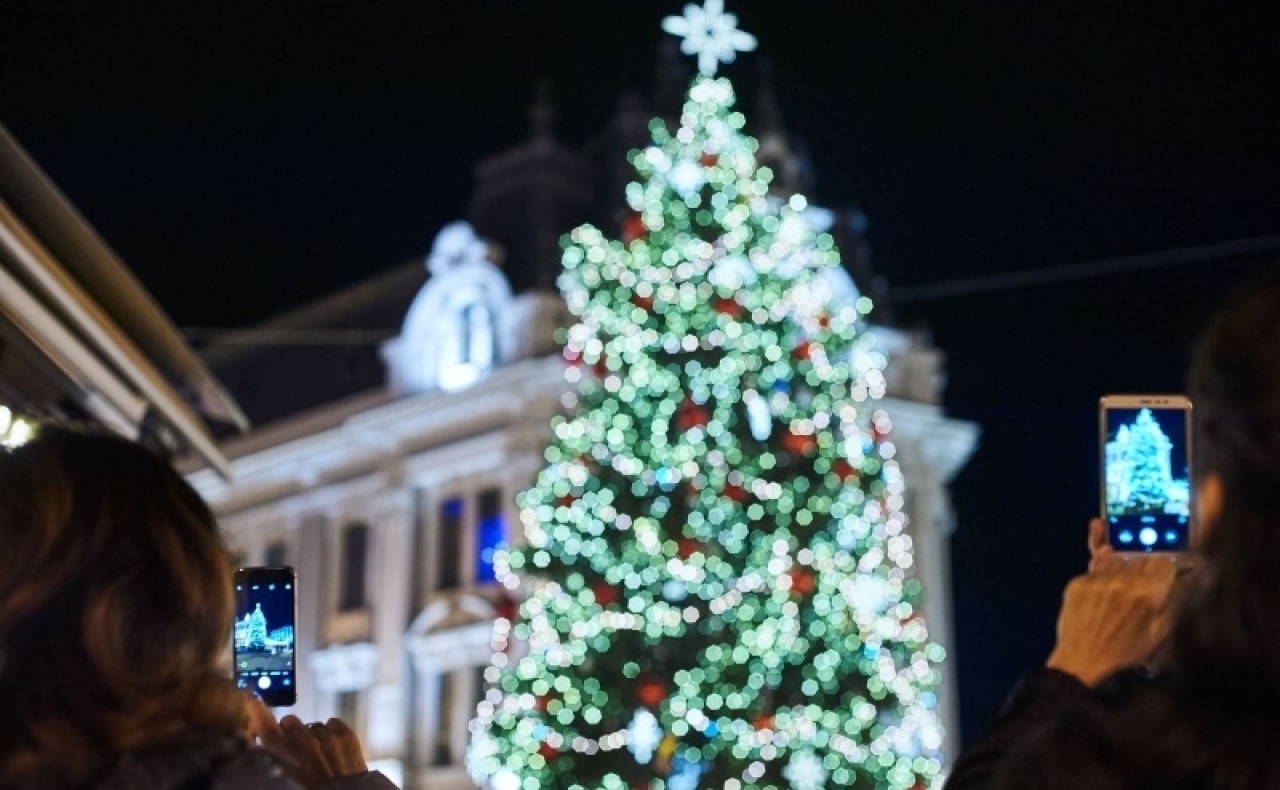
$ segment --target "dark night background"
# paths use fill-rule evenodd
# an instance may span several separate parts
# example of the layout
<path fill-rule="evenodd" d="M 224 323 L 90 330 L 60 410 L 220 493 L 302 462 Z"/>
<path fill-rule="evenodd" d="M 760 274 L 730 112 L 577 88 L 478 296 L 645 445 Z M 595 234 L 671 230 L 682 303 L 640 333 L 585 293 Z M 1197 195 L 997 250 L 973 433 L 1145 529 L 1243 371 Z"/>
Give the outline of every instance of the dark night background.
<path fill-rule="evenodd" d="M 856 200 L 868 215 L 877 271 L 889 281 L 900 325 L 928 328 L 948 356 L 947 410 L 982 425 L 980 449 L 953 485 L 960 529 L 953 540 L 958 662 L 964 739 L 975 736 L 1018 674 L 1048 654 L 1060 587 L 1084 565 L 1084 526 L 1097 507 L 1097 396 L 1109 391 L 1178 391 L 1189 341 L 1213 305 L 1233 284 L 1278 257 L 1274 238 L 1230 256 L 1186 253 L 1176 266 L 1063 266 L 1280 234 L 1280 5 L 1224 2 L 988 2 L 728 0 L 770 61 L 785 121 L 805 141 L 820 178 L 810 197 L 833 208 Z M 622 91 L 649 88 L 661 18 L 684 5 L 666 0 L 414 0 L 207 2 L 7 1 L 0 5 L 0 118 L 182 327 L 239 327 L 425 253 L 438 228 L 465 212 L 474 162 L 528 139 L 527 111 L 541 76 L 552 86 L 559 139 L 579 145 L 608 124 Z M 759 55 L 747 55 L 728 69 L 750 121 Z M 1045 279 L 974 280 L 1028 270 Z"/>

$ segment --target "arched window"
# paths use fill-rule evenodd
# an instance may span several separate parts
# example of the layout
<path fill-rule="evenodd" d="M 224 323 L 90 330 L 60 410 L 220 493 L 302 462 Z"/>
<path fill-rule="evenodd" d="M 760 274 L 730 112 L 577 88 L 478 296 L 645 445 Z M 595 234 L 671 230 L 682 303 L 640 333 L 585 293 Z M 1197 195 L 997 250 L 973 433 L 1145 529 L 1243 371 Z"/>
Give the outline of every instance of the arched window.
<path fill-rule="evenodd" d="M 488 303 L 483 288 L 471 287 L 459 291 L 452 300 L 447 318 L 441 327 L 438 350 L 435 361 L 437 366 L 436 378 L 441 388 L 450 391 L 461 389 L 473 383 L 484 373 L 493 367 L 496 356 L 496 331 L 493 312 Z"/>

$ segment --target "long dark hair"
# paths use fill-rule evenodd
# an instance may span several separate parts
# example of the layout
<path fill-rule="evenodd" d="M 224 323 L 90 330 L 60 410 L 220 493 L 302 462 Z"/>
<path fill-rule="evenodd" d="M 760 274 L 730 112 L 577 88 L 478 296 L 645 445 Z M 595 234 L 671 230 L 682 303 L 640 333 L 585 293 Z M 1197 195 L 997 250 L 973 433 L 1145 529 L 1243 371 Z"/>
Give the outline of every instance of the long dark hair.
<path fill-rule="evenodd" d="M 1182 688 L 1205 701 L 1218 699 L 1236 683 L 1248 684 L 1248 699 L 1280 704 L 1280 552 L 1280 275 L 1273 274 L 1246 289 L 1219 312 L 1196 346 L 1188 386 L 1195 407 L 1194 440 L 1201 475 L 1217 475 L 1223 488 L 1223 511 L 1206 532 L 1199 551 L 1199 567 L 1173 634 L 1170 656 L 1171 675 Z M 1236 708 L 1246 700 L 1234 700 Z"/>
<path fill-rule="evenodd" d="M 1129 778 L 1125 786 L 1238 790 L 1280 786 L 1280 752 L 1273 741 L 1280 716 L 1280 274 L 1280 270 L 1258 281 L 1228 301 L 1201 336 L 1193 356 L 1188 389 L 1194 403 L 1193 434 L 1199 476 L 1216 475 L 1222 484 L 1222 512 L 1203 532 L 1195 567 L 1177 611 L 1157 691 L 1142 698 L 1118 720 L 1117 734 L 1121 747 L 1115 754 Z"/>
<path fill-rule="evenodd" d="M 76 787 L 108 767 L 120 754 L 195 732 L 234 733 L 241 727 L 243 704 L 219 667 L 233 615 L 229 566 L 211 512 L 170 464 L 139 445 L 113 436 L 46 429 L 31 443 L 0 455 L 0 787 Z"/>

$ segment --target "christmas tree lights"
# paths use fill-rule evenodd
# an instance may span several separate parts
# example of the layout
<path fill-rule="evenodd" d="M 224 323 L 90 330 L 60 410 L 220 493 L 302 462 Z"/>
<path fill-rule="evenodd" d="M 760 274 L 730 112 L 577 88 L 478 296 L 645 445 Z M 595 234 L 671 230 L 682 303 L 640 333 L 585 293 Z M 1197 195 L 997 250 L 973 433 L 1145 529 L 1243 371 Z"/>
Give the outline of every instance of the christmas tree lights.
<path fill-rule="evenodd" d="M 870 301 L 842 302 L 834 285 L 838 256 L 832 237 L 812 227 L 804 197 L 776 198 L 728 83 L 703 70 L 691 85 L 677 132 L 655 121 L 652 145 L 633 156 L 639 178 L 625 193 L 632 211 L 616 240 L 587 225 L 568 237 L 560 286 L 577 322 L 566 334 L 567 377 L 578 384 L 567 416 L 554 420 L 544 469 L 521 501 L 526 543 L 499 558 L 498 579 L 522 598 L 517 615 L 497 621 L 488 689 L 472 727 L 471 771 L 478 782 L 498 790 L 855 788 L 924 788 L 939 775 L 941 733 L 932 710 L 940 648 L 930 642 L 921 615 L 903 506 L 905 487 L 883 408 L 885 359 L 862 329 Z"/>

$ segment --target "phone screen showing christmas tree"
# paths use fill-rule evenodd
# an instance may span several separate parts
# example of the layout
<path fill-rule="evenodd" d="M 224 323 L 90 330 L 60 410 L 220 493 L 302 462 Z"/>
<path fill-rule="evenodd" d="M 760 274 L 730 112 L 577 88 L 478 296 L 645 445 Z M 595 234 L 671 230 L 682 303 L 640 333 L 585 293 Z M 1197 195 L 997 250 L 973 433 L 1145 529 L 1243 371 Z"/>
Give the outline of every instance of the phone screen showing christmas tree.
<path fill-rule="evenodd" d="M 236 617 L 233 629 L 234 676 L 238 687 L 253 690 L 269 707 L 292 706 L 296 702 L 295 641 L 296 601 L 295 596 L 296 580 L 294 570 L 288 567 L 238 568 L 234 578 Z"/>
<path fill-rule="evenodd" d="M 1191 404 L 1182 396 L 1110 396 L 1103 399 L 1101 412 L 1102 444 L 1102 499 L 1110 543 L 1117 552 L 1184 552 L 1189 549 L 1192 514 L 1189 428 Z"/>

